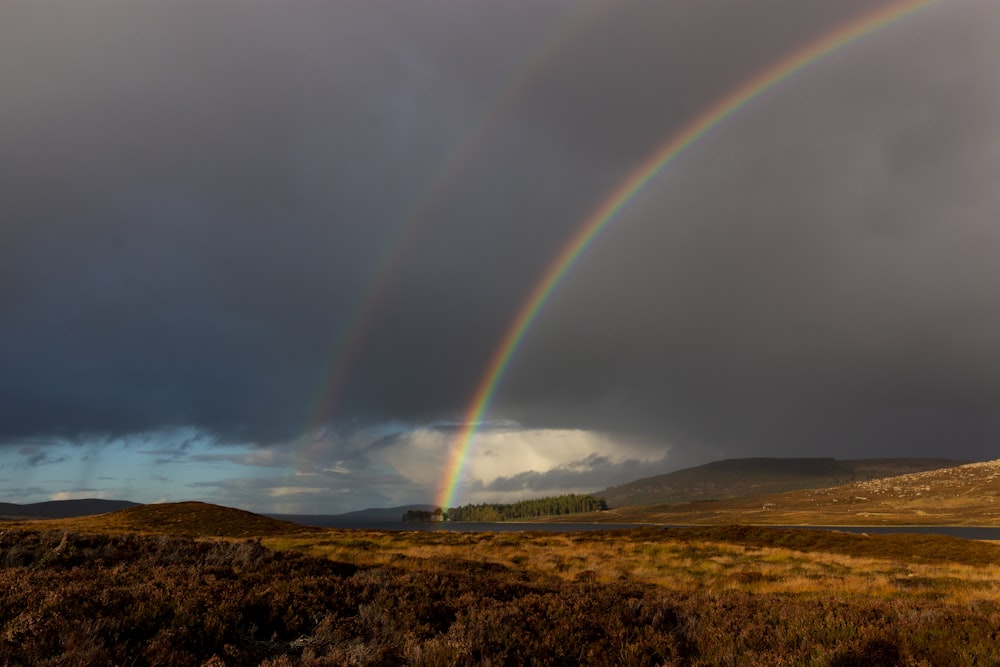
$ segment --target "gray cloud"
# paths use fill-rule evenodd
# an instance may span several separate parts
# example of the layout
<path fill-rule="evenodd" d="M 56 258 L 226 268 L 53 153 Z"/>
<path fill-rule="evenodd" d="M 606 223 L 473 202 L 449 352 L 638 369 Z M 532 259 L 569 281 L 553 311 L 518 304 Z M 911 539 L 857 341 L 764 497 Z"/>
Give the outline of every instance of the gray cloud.
<path fill-rule="evenodd" d="M 53 456 L 52 453 L 39 447 L 31 446 L 28 446 L 19 448 L 18 453 L 22 458 L 21 460 L 23 464 L 33 467 L 56 464 L 63 462 L 67 460 L 67 456 Z"/>
<path fill-rule="evenodd" d="M 530 412 L 540 405 L 555 407 L 563 420 L 621 430 L 662 428 L 682 447 L 716 447 L 725 452 L 831 452 L 842 455 L 936 453 L 954 445 L 973 456 L 990 456 L 997 423 L 991 407 L 998 377 L 991 341 L 997 324 L 989 286 L 995 279 L 997 236 L 991 220 L 1000 203 L 985 182 L 1000 173 L 1000 154 L 993 140 L 999 91 L 982 80 L 982 68 L 1000 54 L 975 37 L 957 49 L 949 36 L 967 18 L 957 12 L 928 20 L 925 48 L 916 55 L 890 39 L 852 51 L 838 68 L 823 67 L 771 96 L 767 107 L 734 119 L 658 184 L 659 191 L 617 222 L 548 307 L 508 381 L 510 402 Z M 854 53 L 869 59 L 865 68 L 850 67 Z"/>
<path fill-rule="evenodd" d="M 352 469 L 358 481 L 404 441 L 372 428 L 382 422 L 432 429 L 461 420 L 503 332 L 547 266 L 606 194 L 683 123 L 749 75 L 872 5 L 868 2 L 593 2 L 378 2 L 302 3 L 293 11 L 259 2 L 43 3 L 15 0 L 0 8 L 0 84 L 5 92 L 0 150 L 0 441 L 20 446 L 33 437 L 100 441 L 190 426 L 207 440 L 158 453 L 162 462 L 220 463 L 288 466 L 295 446 L 328 432 L 322 467 Z M 993 410 L 998 394 L 996 281 L 1000 92 L 995 84 L 997 7 L 983 0 L 953 0 L 922 12 L 841 51 L 754 102 L 698 144 L 634 200 L 567 275 L 525 338 L 488 415 L 529 429 L 584 430 L 661 443 L 675 464 L 726 455 L 945 455 L 989 458 L 1000 427 Z M 564 462 L 481 483 L 532 488 L 630 474 L 628 459 L 595 457 L 590 473 Z M 345 331 L 357 337 L 347 359 L 340 356 Z M 448 172 L 443 165 L 464 146 L 466 159 Z M 373 275 L 384 278 L 373 302 Z M 325 387 L 335 371 L 343 385 Z M 239 453 L 214 447 L 248 445 Z"/>

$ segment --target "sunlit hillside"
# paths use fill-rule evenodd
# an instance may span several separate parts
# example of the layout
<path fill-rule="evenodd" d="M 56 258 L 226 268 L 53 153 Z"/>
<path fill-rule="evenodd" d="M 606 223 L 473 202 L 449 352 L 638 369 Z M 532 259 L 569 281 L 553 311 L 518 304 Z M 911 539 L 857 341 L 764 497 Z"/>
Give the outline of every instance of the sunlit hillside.
<path fill-rule="evenodd" d="M 747 523 L 782 525 L 961 525 L 1000 526 L 1000 459 L 879 479 L 861 481 L 838 486 L 726 500 L 627 507 L 573 518 L 579 520 L 614 523 L 639 522 L 674 524 L 702 524 Z"/>
<path fill-rule="evenodd" d="M 755 457 L 721 460 L 664 474 L 644 478 L 606 489 L 596 494 L 603 497 L 611 507 L 729 499 L 805 489 L 815 489 L 960 465 L 969 462 L 940 458 L 897 458 L 840 460 L 832 458 L 775 458 Z"/>

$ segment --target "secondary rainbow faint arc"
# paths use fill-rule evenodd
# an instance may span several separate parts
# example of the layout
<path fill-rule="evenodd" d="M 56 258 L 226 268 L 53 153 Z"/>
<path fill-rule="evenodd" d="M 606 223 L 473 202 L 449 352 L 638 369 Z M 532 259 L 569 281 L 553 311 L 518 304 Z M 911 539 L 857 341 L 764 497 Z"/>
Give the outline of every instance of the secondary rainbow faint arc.
<path fill-rule="evenodd" d="M 837 27 L 759 72 L 701 112 L 663 144 L 627 176 L 583 223 L 549 265 L 518 311 L 498 345 L 465 413 L 459 433 L 454 440 L 437 498 L 437 504 L 444 508 L 453 506 L 465 463 L 476 431 L 513 356 L 529 328 L 559 283 L 579 257 L 601 232 L 653 177 L 670 164 L 707 133 L 754 100 L 790 77 L 829 55 L 895 22 L 946 0 L 901 0 L 867 13 Z"/>
<path fill-rule="evenodd" d="M 366 335 L 415 236 L 429 220 L 461 171 L 471 160 L 479 146 L 495 129 L 517 101 L 523 88 L 535 81 L 539 72 L 614 4 L 588 0 L 570 13 L 569 18 L 523 59 L 522 63 L 483 108 L 481 112 L 443 159 L 403 221 L 387 241 L 375 262 L 363 289 L 354 300 L 348 316 L 335 339 L 316 402 L 309 412 L 305 433 L 298 448 L 299 461 L 313 458 L 309 452 L 320 444 L 309 432 L 329 419 L 345 381 L 358 357 Z"/>

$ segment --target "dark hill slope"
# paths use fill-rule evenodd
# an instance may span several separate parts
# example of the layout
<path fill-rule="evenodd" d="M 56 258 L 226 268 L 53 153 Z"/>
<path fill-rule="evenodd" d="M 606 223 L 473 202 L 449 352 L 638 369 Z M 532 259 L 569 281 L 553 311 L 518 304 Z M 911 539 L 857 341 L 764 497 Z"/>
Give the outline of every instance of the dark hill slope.
<path fill-rule="evenodd" d="M 130 532 L 145 534 L 162 534 L 195 537 L 263 537 L 277 535 L 321 531 L 318 529 L 267 517 L 243 510 L 200 502 L 180 502 L 142 505 L 103 515 L 60 520 L 52 523 L 58 528 L 80 532 L 99 533 Z"/>
<path fill-rule="evenodd" d="M 309 526 L 326 527 L 368 527 L 378 524 L 401 524 L 403 515 L 412 510 L 431 511 L 437 506 L 426 504 L 413 504 L 386 508 L 373 508 L 332 515 L 308 514 L 267 514 L 266 516 Z"/>
<path fill-rule="evenodd" d="M 740 498 L 797 490 L 825 488 L 860 481 L 879 479 L 899 475 L 957 466 L 967 462 L 932 458 L 838 460 L 831 458 L 747 458 L 743 459 L 728 459 L 638 480 L 622 485 L 609 488 L 597 494 L 603 496 L 610 507 L 618 507 Z"/>
<path fill-rule="evenodd" d="M 54 519 L 80 517 L 113 512 L 136 506 L 138 503 L 122 500 L 109 500 L 90 498 L 91 499 L 59 500 L 28 504 L 0 503 L 0 520 Z"/>

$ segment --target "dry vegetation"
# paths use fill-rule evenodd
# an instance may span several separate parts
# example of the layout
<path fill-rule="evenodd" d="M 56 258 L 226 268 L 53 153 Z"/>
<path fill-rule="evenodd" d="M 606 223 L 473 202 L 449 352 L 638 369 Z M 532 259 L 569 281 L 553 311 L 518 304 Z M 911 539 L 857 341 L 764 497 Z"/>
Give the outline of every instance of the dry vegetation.
<path fill-rule="evenodd" d="M 641 583 L 679 592 L 698 591 L 712 593 L 736 590 L 756 594 L 784 593 L 827 596 L 835 589 L 840 595 L 903 597 L 969 602 L 1000 601 L 1000 545 L 935 535 L 868 535 L 804 530 L 730 526 L 711 528 L 640 528 L 628 530 L 556 533 L 545 532 L 497 533 L 333 531 L 325 538 L 283 536 L 264 540 L 264 544 L 278 550 L 293 550 L 362 567 L 402 566 L 424 570 L 447 570 L 457 561 L 477 569 L 519 571 L 529 576 L 572 582 L 585 581 L 597 584 Z"/>
<path fill-rule="evenodd" d="M 619 664 L 650 665 L 955 665 L 1000 663 L 1000 549 L 993 544 L 927 535 L 864 536 L 831 532 L 729 526 L 564 533 L 390 532 L 310 529 L 203 504 L 178 504 L 59 522 L 4 524 L 0 533 L 0 664 L 22 665 L 395 665 Z M 218 538 L 185 537 L 211 526 Z M 253 526 L 263 531 L 259 539 L 240 539 Z"/>

